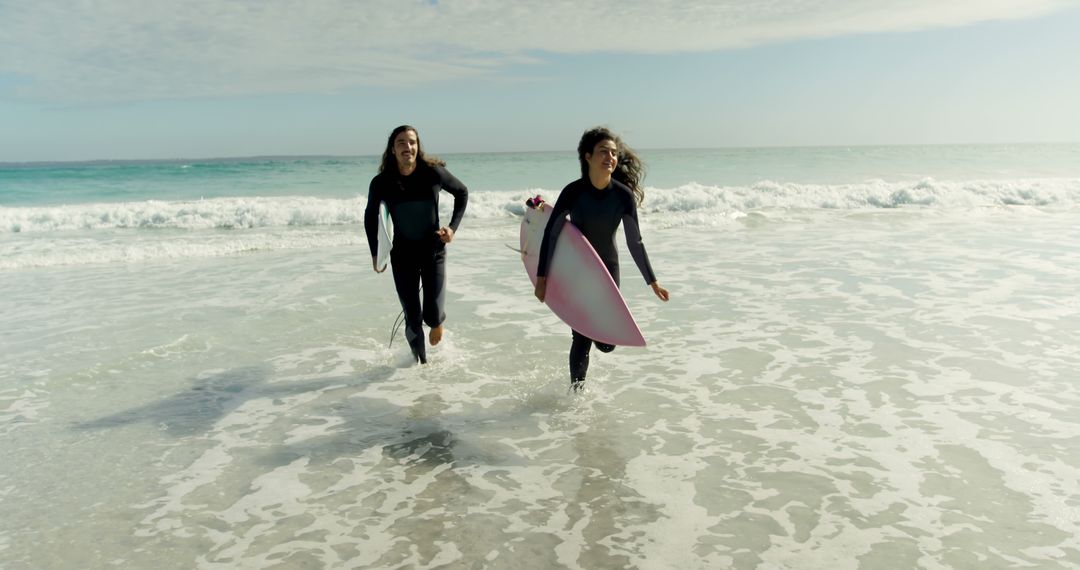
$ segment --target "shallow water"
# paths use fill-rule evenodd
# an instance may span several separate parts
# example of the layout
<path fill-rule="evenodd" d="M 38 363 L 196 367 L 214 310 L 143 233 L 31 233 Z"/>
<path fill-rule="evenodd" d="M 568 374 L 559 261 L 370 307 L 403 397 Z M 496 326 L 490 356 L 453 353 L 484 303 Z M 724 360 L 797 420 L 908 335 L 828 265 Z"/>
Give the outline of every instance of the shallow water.
<path fill-rule="evenodd" d="M 650 346 L 593 355 L 588 391 L 566 394 L 569 332 L 536 301 L 513 251 L 515 220 L 494 217 L 463 228 L 450 253 L 448 334 L 426 366 L 410 366 L 401 336 L 387 348 L 397 306 L 389 276 L 371 273 L 355 226 L 323 227 L 324 245 L 232 255 L 7 270 L 0 307 L 0 456 L 0 566 L 7 568 L 137 567 L 174 568 L 549 568 L 909 568 L 1080 568 L 1080 300 L 1080 236 L 1073 211 L 1018 206 L 963 209 L 761 210 L 713 224 L 644 222 L 653 267 L 674 298 L 660 304 L 628 265 L 622 287 Z M 283 239 L 311 228 L 277 228 Z"/>

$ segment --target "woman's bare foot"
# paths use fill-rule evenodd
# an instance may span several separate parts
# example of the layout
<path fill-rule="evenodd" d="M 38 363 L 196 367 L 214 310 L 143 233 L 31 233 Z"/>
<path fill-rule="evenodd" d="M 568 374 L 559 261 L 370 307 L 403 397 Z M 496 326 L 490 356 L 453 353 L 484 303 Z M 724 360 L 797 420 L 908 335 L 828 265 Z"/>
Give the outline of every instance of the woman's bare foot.
<path fill-rule="evenodd" d="M 445 328 L 441 325 L 433 328 L 429 331 L 429 341 L 432 346 L 437 345 L 441 340 Z"/>

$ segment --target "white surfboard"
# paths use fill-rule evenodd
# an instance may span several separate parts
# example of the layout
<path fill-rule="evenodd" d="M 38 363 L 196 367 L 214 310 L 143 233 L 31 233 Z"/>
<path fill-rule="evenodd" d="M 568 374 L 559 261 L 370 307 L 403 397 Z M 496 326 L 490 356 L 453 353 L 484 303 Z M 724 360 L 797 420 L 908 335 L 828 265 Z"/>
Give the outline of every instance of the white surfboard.
<path fill-rule="evenodd" d="M 385 202 L 380 202 L 379 208 L 378 237 L 376 261 L 376 265 L 379 271 L 383 271 L 387 266 L 392 248 L 393 242 L 393 223 L 388 209 Z"/>
<path fill-rule="evenodd" d="M 545 302 L 556 315 L 573 329 L 593 340 L 610 344 L 626 346 L 645 346 L 646 342 L 624 299 L 606 267 L 584 235 L 568 220 L 555 242 L 547 278 Z M 553 208 L 538 197 L 528 202 L 520 228 L 520 251 L 525 268 L 534 286 L 542 239 Z"/>

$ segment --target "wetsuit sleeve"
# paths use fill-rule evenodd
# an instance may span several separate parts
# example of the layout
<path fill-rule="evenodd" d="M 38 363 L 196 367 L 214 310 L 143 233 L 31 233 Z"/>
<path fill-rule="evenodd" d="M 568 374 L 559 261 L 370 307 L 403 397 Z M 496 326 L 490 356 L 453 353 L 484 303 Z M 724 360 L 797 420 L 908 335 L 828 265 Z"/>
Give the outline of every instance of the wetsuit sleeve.
<path fill-rule="evenodd" d="M 623 217 L 623 224 L 627 247 L 638 268 L 648 285 L 656 281 L 656 278 L 648 258 L 642 239 L 639 226 L 636 205 L 631 197 L 627 211 Z"/>
<path fill-rule="evenodd" d="M 554 206 L 545 229 L 538 260 L 537 277 L 546 277 L 557 238 L 567 220 L 567 215 L 575 199 L 574 193 L 569 185 L 560 194 Z"/>
<path fill-rule="evenodd" d="M 466 186 L 459 180 L 445 169 L 439 169 L 441 188 L 454 196 L 454 204 L 451 219 L 448 226 L 456 233 L 465 212 L 468 200 L 468 192 Z"/>
<path fill-rule="evenodd" d="M 379 205 L 382 200 L 376 178 L 372 179 L 369 188 L 366 207 L 364 213 L 364 226 L 371 255 L 374 258 L 377 254 L 378 237 L 377 239 L 378 225 Z"/>

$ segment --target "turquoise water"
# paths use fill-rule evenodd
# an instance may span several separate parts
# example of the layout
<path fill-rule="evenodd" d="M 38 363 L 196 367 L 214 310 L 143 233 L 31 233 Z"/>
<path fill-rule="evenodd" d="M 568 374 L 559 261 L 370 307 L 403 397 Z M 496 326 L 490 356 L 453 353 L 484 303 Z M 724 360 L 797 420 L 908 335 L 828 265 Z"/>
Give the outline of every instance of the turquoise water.
<path fill-rule="evenodd" d="M 659 188 L 674 188 L 691 182 L 709 186 L 746 186 L 765 181 L 799 184 L 849 184 L 877 180 L 892 182 L 914 181 L 930 178 L 941 181 L 988 180 L 1027 178 L 1074 178 L 1080 176 L 1080 144 L 1002 146 L 998 145 L 653 150 L 639 151 L 648 166 L 647 184 Z M 303 195 L 322 198 L 344 198 L 366 193 L 367 183 L 378 169 L 378 157 L 274 157 L 270 158 L 118 162 L 0 164 L 0 205 L 7 207 L 149 200 L 193 200 L 204 198 Z M 468 154 L 446 155 L 451 170 L 475 191 L 505 191 L 537 188 L 557 190 L 579 173 L 573 153 L 534 153 Z"/>
<path fill-rule="evenodd" d="M 360 219 L 374 158 L 305 158 L 4 166 L 0 180 L 0 568 L 823 568 L 1080 568 L 1080 304 L 1075 289 L 1080 280 L 1080 145 L 641 151 L 650 168 L 641 228 L 654 268 L 673 299 L 661 304 L 639 280 L 625 277 L 623 291 L 649 345 L 594 355 L 586 394 L 567 394 L 568 329 L 534 299 L 514 244 L 525 197 L 540 192 L 550 200 L 578 171 L 570 153 L 447 155 L 448 167 L 471 188 L 469 211 L 448 251 L 447 334 L 424 366 L 411 366 L 402 341 L 389 344 L 398 306 L 389 275 L 373 273 Z"/>

